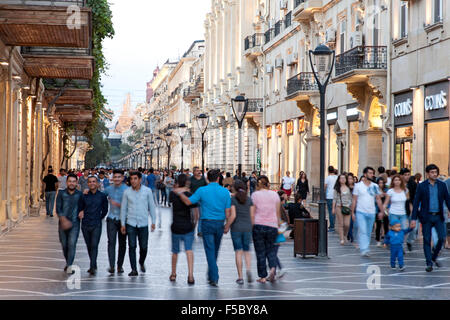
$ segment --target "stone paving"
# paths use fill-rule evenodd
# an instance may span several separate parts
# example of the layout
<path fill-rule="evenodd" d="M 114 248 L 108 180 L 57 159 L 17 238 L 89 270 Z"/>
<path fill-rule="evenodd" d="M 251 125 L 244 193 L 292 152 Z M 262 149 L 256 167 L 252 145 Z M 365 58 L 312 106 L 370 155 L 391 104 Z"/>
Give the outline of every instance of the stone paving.
<path fill-rule="evenodd" d="M 77 282 L 68 282 L 68 276 L 62 271 L 65 264 L 57 234 L 57 218 L 47 218 L 43 212 L 40 217 L 29 217 L 24 222 L 7 234 L 0 236 L 0 299 L 167 299 L 171 300 L 182 299 L 234 299 L 239 300 L 252 299 L 293 299 L 297 300 L 316 299 L 450 299 L 450 270 L 449 251 L 444 249 L 440 258 L 444 266 L 430 273 L 425 273 L 425 265 L 421 242 L 416 243 L 412 252 L 407 252 L 405 258 L 406 271 L 400 272 L 389 268 L 389 251 L 375 246 L 374 240 L 371 247 L 372 255 L 368 258 L 361 257 L 353 245 L 340 246 L 336 233 L 329 234 L 329 258 L 294 258 L 292 239 L 281 246 L 279 256 L 287 275 L 273 283 L 260 284 L 255 282 L 239 285 L 235 283 L 237 276 L 230 234 L 225 235 L 223 239 L 218 262 L 220 275 L 219 286 L 215 288 L 208 286 L 206 278 L 207 266 L 201 238 L 196 238 L 194 245 L 195 266 L 194 273 L 196 283 L 193 287 L 187 284 L 187 266 L 184 253 L 179 254 L 178 275 L 176 283 L 169 282 L 171 255 L 170 231 L 171 215 L 170 209 L 162 208 L 163 228 L 149 234 L 149 254 L 146 262 L 147 272 L 133 279 L 127 276 L 130 269 L 127 251 L 124 268 L 125 274 L 111 276 L 106 270 L 108 266 L 106 233 L 104 227 L 99 250 L 98 264 L 99 268 L 97 276 L 90 276 L 87 272 L 89 261 L 84 240 L 80 231 L 75 262 L 80 268 L 81 279 L 79 289 L 72 285 Z M 372 269 L 380 269 L 380 277 L 370 278 Z M 256 278 L 256 265 L 253 253 L 252 272 Z"/>

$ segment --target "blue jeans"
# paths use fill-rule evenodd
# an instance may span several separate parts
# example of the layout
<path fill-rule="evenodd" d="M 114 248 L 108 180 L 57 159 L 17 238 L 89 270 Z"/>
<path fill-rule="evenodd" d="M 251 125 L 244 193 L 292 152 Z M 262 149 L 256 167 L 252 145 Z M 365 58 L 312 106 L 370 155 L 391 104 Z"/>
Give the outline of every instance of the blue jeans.
<path fill-rule="evenodd" d="M 393 267 L 393 269 L 396 265 L 396 260 L 398 259 L 399 266 L 400 268 L 404 266 L 403 251 L 403 246 L 401 245 L 390 245 L 390 252 L 391 254 L 390 259 L 391 267 Z"/>
<path fill-rule="evenodd" d="M 168 187 L 167 186 L 165 190 L 166 192 L 166 199 L 167 203 L 171 204 L 169 202 L 169 195 L 173 188 Z"/>
<path fill-rule="evenodd" d="M 46 204 L 46 214 L 49 215 L 53 215 L 54 204 L 55 200 L 56 191 L 51 191 L 49 192 L 45 192 Z"/>
<path fill-rule="evenodd" d="M 332 215 L 332 211 L 333 199 L 327 199 L 327 205 L 329 216 L 330 225 L 329 223 L 329 229 L 335 229 L 335 218 L 333 214 Z"/>
<path fill-rule="evenodd" d="M 261 279 L 267 277 L 268 273 L 267 272 L 266 261 L 268 259 L 269 269 L 276 268 L 277 264 L 277 251 L 274 244 L 278 234 L 277 228 L 261 225 L 253 225 L 253 240 L 257 261 L 257 265 L 258 275 Z"/>
<path fill-rule="evenodd" d="M 73 225 L 72 228 L 68 230 L 64 230 L 59 227 L 58 231 L 59 235 L 59 239 L 62 246 L 63 254 L 65 258 L 66 262 L 66 266 L 72 266 L 74 261 L 76 250 L 76 246 L 79 234 L 80 228 L 80 224 L 79 220 L 76 222 L 71 221 Z"/>
<path fill-rule="evenodd" d="M 217 283 L 219 279 L 219 275 L 218 270 L 217 261 L 219 250 L 224 229 L 224 220 L 202 220 L 202 236 L 206 258 L 207 258 L 208 268 L 208 276 L 209 280 Z"/>
<path fill-rule="evenodd" d="M 403 229 L 408 229 L 409 227 L 409 221 L 407 215 L 403 215 L 389 214 L 389 221 L 393 221 L 391 220 L 396 219 L 400 221 L 401 227 Z"/>
<path fill-rule="evenodd" d="M 358 227 L 359 232 L 358 233 L 358 240 L 360 248 L 360 252 L 363 254 L 369 252 L 369 248 L 373 226 L 375 221 L 375 213 L 366 213 L 358 211 L 356 213 L 356 223 Z"/>
<path fill-rule="evenodd" d="M 126 235 L 123 235 L 120 230 L 121 225 L 119 220 L 115 220 L 107 217 L 107 226 L 108 248 L 108 254 L 110 266 L 113 269 L 115 265 L 115 257 L 116 239 L 118 238 L 118 253 L 117 268 L 121 268 L 123 265 L 126 249 Z"/>
<path fill-rule="evenodd" d="M 100 224 L 96 226 L 87 226 L 83 224 L 81 227 L 87 248 L 90 261 L 90 269 L 97 269 L 97 265 L 98 247 L 100 241 L 102 230 L 102 225 Z"/>
<path fill-rule="evenodd" d="M 445 240 L 445 223 L 441 220 L 440 216 L 432 216 L 430 215 L 427 220 L 422 223 L 423 243 L 423 247 L 427 266 L 431 266 L 433 265 L 432 261 L 436 260 L 437 257 Z M 431 246 L 432 230 L 433 226 L 435 228 L 438 235 L 438 241 L 434 245 L 434 249 L 432 253 Z"/>
<path fill-rule="evenodd" d="M 128 236 L 129 250 L 129 254 L 130 264 L 133 271 L 137 271 L 136 256 L 137 240 L 139 240 L 140 253 L 139 260 L 139 264 L 142 265 L 144 264 L 147 255 L 148 245 L 148 237 L 149 235 L 148 226 L 137 228 L 139 227 L 134 227 L 130 225 L 126 224 L 126 232 Z"/>
<path fill-rule="evenodd" d="M 252 232 L 231 232 L 231 236 L 233 244 L 233 247 L 235 251 L 243 250 L 244 251 L 249 251 L 250 249 L 250 245 L 252 237 Z"/>
<path fill-rule="evenodd" d="M 159 189 L 156 188 L 156 187 L 152 187 L 154 188 L 151 188 L 154 198 L 154 200 L 157 206 L 159 203 L 160 198 L 159 195 Z"/>
<path fill-rule="evenodd" d="M 407 239 L 407 243 L 412 244 L 413 244 L 416 239 L 417 239 L 418 229 L 419 227 L 419 223 L 416 223 L 416 225 L 414 229 L 409 233 L 408 232 Z M 409 222 L 411 222 L 411 216 L 409 216 L 408 219 Z"/>

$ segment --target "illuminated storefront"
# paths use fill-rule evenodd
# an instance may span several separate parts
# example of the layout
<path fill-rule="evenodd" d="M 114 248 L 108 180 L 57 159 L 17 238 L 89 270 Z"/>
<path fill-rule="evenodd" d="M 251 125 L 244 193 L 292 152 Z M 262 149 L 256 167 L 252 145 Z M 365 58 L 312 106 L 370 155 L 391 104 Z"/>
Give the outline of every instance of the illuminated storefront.
<path fill-rule="evenodd" d="M 394 95 L 394 115 L 395 137 L 395 167 L 412 169 L 413 139 L 413 93 L 411 90 L 407 92 Z"/>
<path fill-rule="evenodd" d="M 358 174 L 359 164 L 359 137 L 358 133 L 359 129 L 359 113 L 357 108 L 357 104 L 352 104 L 347 106 L 346 112 L 348 124 L 348 171 L 356 175 Z"/>
<path fill-rule="evenodd" d="M 338 151 L 337 138 L 335 130 L 336 123 L 338 116 L 338 114 L 337 109 L 330 109 L 332 110 L 328 110 L 327 114 L 328 134 L 328 163 L 329 167 L 330 165 L 334 167 L 334 168 L 338 168 Z"/>

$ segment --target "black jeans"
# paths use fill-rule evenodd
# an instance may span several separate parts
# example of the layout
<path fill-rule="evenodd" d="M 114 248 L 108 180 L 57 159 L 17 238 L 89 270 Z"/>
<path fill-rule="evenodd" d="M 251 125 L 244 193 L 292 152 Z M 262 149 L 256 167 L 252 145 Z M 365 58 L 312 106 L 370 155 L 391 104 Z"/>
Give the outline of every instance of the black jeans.
<path fill-rule="evenodd" d="M 270 227 L 261 225 L 253 225 L 253 240 L 257 261 L 257 265 L 258 275 L 260 278 L 264 278 L 268 276 L 267 268 L 266 259 L 268 262 L 270 270 L 277 267 L 277 252 L 274 247 L 275 245 L 274 243 L 278 234 L 277 228 Z"/>
<path fill-rule="evenodd" d="M 126 227 L 126 231 L 128 236 L 129 248 L 129 254 L 130 264 L 133 271 L 137 271 L 136 256 L 137 240 L 139 240 L 140 253 L 139 260 L 140 265 L 144 264 L 147 255 L 148 245 L 148 237 L 149 235 L 148 226 L 142 227 L 140 228 L 131 226 L 127 224 Z"/>
<path fill-rule="evenodd" d="M 162 188 L 164 189 L 160 189 L 161 195 L 161 204 L 167 205 L 167 195 L 166 188 Z"/>
<path fill-rule="evenodd" d="M 81 228 L 86 244 L 90 260 L 90 268 L 93 269 L 97 269 L 97 264 L 98 246 L 100 241 L 102 229 L 102 225 L 100 224 L 96 226 L 87 226 L 82 224 Z"/>
<path fill-rule="evenodd" d="M 118 245 L 119 243 L 118 252 L 117 268 L 122 268 L 126 251 L 126 235 L 124 235 L 120 232 L 121 224 L 119 220 L 114 220 L 110 218 L 107 218 L 107 226 L 108 248 L 108 254 L 110 266 L 113 269 L 115 265 L 115 256 L 116 240 L 118 235 Z"/>
<path fill-rule="evenodd" d="M 377 216 L 376 221 L 376 240 L 377 242 L 381 241 L 381 227 L 383 224 L 384 234 L 387 234 L 389 231 L 389 220 L 388 216 L 385 215 L 382 220 L 379 220 Z"/>

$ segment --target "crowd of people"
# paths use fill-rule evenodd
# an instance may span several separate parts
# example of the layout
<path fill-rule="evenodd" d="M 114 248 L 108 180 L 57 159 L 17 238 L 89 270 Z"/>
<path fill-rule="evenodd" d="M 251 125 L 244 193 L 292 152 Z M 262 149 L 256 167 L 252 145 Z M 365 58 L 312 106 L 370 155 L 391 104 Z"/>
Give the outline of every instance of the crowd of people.
<path fill-rule="evenodd" d="M 53 174 L 53 170 L 50 166 L 44 181 L 47 216 L 53 216 L 54 204 L 59 221 L 59 237 L 66 262 L 65 272 L 72 274 L 78 237 L 81 229 L 90 259 L 89 273 L 94 276 L 97 271 L 97 255 L 102 232 L 102 220 L 106 218 L 108 245 L 109 270 L 111 274 L 124 272 L 123 266 L 128 241 L 129 258 L 131 267 L 130 277 L 138 275 L 137 261 L 141 272 L 146 272 L 145 261 L 147 256 L 149 232 L 161 227 L 161 207 L 170 207 L 172 212 L 171 238 L 172 244 L 172 270 L 168 280 L 176 282 L 178 254 L 183 243 L 188 265 L 188 284 L 194 284 L 194 257 L 192 248 L 196 233 L 202 239 L 208 267 L 208 281 L 211 286 L 217 286 L 219 279 L 217 260 L 223 235 L 230 232 L 235 254 L 238 284 L 244 284 L 244 264 L 247 282 L 253 282 L 250 247 L 253 242 L 257 265 L 258 282 L 274 281 L 285 274 L 277 254 L 280 244 L 286 241 L 285 233 L 289 231 L 289 237 L 294 238 L 294 219 L 312 218 L 307 201 L 310 191 L 307 175 L 302 170 L 297 181 L 287 171 L 279 186 L 270 185 L 268 177 L 253 171 L 249 177 L 238 170 L 233 178 L 230 173 L 215 169 L 203 171 L 197 167 L 183 170 L 159 170 L 139 168 L 135 170 L 107 169 L 61 170 L 58 177 Z M 424 253 L 428 272 L 441 265 L 438 258 L 442 245 L 450 246 L 447 239 L 450 178 L 443 182 L 437 166 L 431 164 L 426 167 L 427 178 L 424 182 L 419 174 L 412 176 L 410 170 L 403 168 L 398 172 L 378 167 L 378 175 L 372 167 L 364 167 L 363 174 L 359 179 L 351 173 L 338 173 L 331 165 L 328 169 L 329 174 L 325 181 L 329 226 L 328 231 L 338 233 L 341 246 L 354 242 L 363 257 L 369 257 L 371 237 L 374 231 L 377 246 L 389 247 L 391 251 L 391 267 L 404 270 L 404 245 L 406 237 L 406 248 L 411 251 L 419 230 L 418 218 L 422 228 Z M 139 260 L 135 257 L 139 242 Z M 149 229 L 149 215 L 152 222 Z M 116 246 L 118 242 L 118 248 L 116 260 Z"/>

